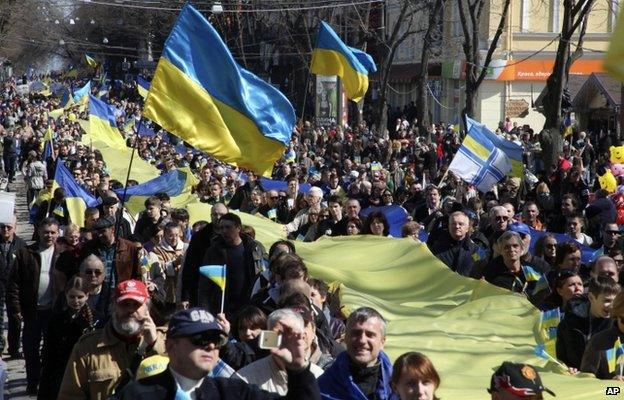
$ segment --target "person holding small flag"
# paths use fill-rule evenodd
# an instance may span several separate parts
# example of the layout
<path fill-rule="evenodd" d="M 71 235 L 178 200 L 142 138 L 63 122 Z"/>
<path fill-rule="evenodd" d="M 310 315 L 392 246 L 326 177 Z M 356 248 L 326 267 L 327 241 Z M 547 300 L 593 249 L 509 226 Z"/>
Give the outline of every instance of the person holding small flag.
<path fill-rule="evenodd" d="M 239 308 L 248 303 L 251 296 L 253 284 L 257 275 L 262 272 L 265 249 L 260 243 L 242 232 L 242 223 L 240 217 L 232 213 L 228 213 L 219 218 L 219 229 L 220 235 L 214 238 L 210 247 L 205 254 L 201 266 L 225 265 L 225 279 L 227 286 L 224 294 L 221 286 L 215 283 L 213 279 L 200 273 L 198 285 L 198 304 L 215 314 L 222 310 L 230 320 Z"/>

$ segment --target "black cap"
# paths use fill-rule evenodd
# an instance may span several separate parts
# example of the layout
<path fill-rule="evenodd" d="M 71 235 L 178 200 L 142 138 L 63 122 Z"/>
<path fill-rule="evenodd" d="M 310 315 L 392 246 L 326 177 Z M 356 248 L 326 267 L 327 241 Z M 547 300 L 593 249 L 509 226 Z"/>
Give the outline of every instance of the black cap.
<path fill-rule="evenodd" d="M 106 197 L 105 196 L 102 200 L 102 204 L 105 206 L 109 206 L 113 205 L 118 204 L 119 200 L 116 197 L 110 196 Z"/>
<path fill-rule="evenodd" d="M 222 335 L 227 336 L 211 313 L 201 308 L 197 307 L 179 311 L 170 318 L 167 334 L 168 338 L 188 337 L 200 333 L 213 331 Z"/>
<path fill-rule="evenodd" d="M 526 364 L 520 364 L 509 362 L 504 362 L 492 376 L 490 387 L 487 392 L 500 391 L 505 391 L 521 398 L 532 396 L 546 392 L 556 397 L 554 392 L 543 386 L 540 376 L 533 366 Z"/>
<path fill-rule="evenodd" d="M 98 219 L 93 223 L 92 228 L 93 230 L 97 230 L 101 229 L 108 228 L 115 226 L 115 219 L 110 216 L 106 216 Z"/>

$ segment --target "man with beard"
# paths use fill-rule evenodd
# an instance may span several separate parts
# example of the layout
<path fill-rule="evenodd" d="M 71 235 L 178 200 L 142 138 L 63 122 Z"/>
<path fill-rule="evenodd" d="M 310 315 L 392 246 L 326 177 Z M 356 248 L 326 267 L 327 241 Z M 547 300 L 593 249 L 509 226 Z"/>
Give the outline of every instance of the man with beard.
<path fill-rule="evenodd" d="M 60 399 L 104 399 L 111 395 L 117 387 L 133 379 L 134 372 L 143 358 L 157 354 L 166 354 L 164 331 L 157 329 L 149 313 L 149 296 L 146 286 L 139 280 L 125 280 L 118 285 L 115 292 L 115 300 L 110 321 L 100 330 L 84 335 L 74 347 L 66 368 L 59 395 Z"/>

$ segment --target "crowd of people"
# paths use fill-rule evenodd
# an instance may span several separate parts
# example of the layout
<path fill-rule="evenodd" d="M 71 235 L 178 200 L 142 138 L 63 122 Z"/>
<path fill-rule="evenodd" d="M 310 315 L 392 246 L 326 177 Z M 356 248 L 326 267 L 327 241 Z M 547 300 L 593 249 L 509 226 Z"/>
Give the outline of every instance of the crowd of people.
<path fill-rule="evenodd" d="M 187 209 L 173 207 L 167 193 L 153 193 L 138 216 L 127 212 L 115 191 L 127 184 L 111 178 L 107 162 L 99 150 L 81 141 L 89 109 L 76 103 L 54 119 L 49 112 L 59 108 L 58 98 L 18 93 L 15 78 L 1 84 L 0 129 L 6 190 L 16 190 L 15 180 L 23 178 L 35 233 L 32 238 L 20 238 L 16 233 L 17 220 L 0 224 L 0 296 L 5 297 L 8 329 L 0 344 L 11 358 L 25 357 L 28 393 L 40 399 L 141 399 L 198 398 L 385 399 L 433 399 L 442 379 L 427 356 L 416 351 L 401 355 L 393 364 L 384 352 L 387 322 L 377 310 L 365 306 L 345 315 L 326 282 L 312 276 L 296 249 L 297 241 L 314 241 L 324 236 L 375 235 L 389 237 L 392 227 L 415 245 L 425 246 L 450 269 L 463 276 L 486 281 L 522 295 L 543 311 L 558 309 L 561 320 L 556 335 L 556 357 L 573 371 L 593 372 L 600 379 L 624 379 L 622 370 L 613 370 L 604 355 L 624 333 L 624 296 L 619 285 L 624 259 L 623 237 L 618 224 L 617 196 L 601 188 L 596 178 L 608 162 L 612 136 L 576 132 L 568 138 L 557 168 L 543 169 L 537 132 L 503 121 L 496 133 L 523 146 L 527 179 L 507 178 L 488 193 L 480 193 L 446 170 L 463 137 L 452 125 L 434 124 L 422 133 L 407 109 L 396 112 L 396 125 L 383 133 L 363 122 L 355 127 L 319 127 L 306 121 L 295 127 L 290 145 L 275 166 L 270 187 L 251 171 L 239 171 L 191 148 L 172 135 L 150 125 L 151 134 L 136 134 L 142 101 L 133 84 L 116 83 L 106 95 L 126 144 L 163 173 L 188 166 L 199 180 L 193 189 L 198 201 L 211 204 L 211 215 L 192 224 Z M 489 391 L 493 399 L 540 398 L 545 389 L 536 371 L 529 365 L 504 363 L 494 373 Z M 64 163 L 80 186 L 99 200 L 99 206 L 85 208 L 83 228 L 71 220 L 63 187 L 52 186 L 58 162 Z M 257 215 L 282 225 L 288 239 L 277 241 L 267 249 L 255 237 L 254 226 L 243 225 L 237 212 Z M 225 265 L 227 288 L 223 297 L 220 286 L 200 271 L 205 265 Z M 282 344 L 270 350 L 261 348 L 257 338 L 266 330 L 281 334 Z M 405 213 L 398 227 L 386 211 L 398 207 Z M 52 131 L 53 141 L 43 140 Z"/>

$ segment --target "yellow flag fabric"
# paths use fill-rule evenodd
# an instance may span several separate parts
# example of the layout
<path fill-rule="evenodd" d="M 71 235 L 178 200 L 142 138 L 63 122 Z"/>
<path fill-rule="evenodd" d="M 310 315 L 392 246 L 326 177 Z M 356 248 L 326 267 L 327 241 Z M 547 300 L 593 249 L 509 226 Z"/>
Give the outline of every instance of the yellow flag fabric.
<path fill-rule="evenodd" d="M 417 245 L 410 239 L 397 239 L 366 236 L 323 239 L 312 243 L 296 243 L 297 251 L 305 260 L 312 276 L 321 278 L 328 282 L 341 282 L 341 302 L 350 310 L 363 306 L 370 306 L 380 311 L 389 321 L 386 349 L 393 360 L 406 351 L 419 351 L 429 355 L 441 375 L 442 384 L 436 395 L 443 399 L 479 400 L 489 398 L 486 389 L 489 385 L 491 374 L 504 361 L 524 362 L 536 366 L 545 385 L 551 389 L 562 399 L 592 399 L 603 398 L 606 386 L 621 385 L 611 381 L 599 381 L 585 374 L 578 376 L 564 375 L 556 364 L 538 357 L 533 353 L 536 343 L 534 330 L 539 321 L 540 312 L 523 297 L 481 281 L 463 277 L 452 272 L 432 255 L 425 245 Z M 243 223 L 253 225 L 257 237 L 266 247 L 284 236 L 281 226 L 262 218 L 240 213 Z M 191 223 L 201 219 L 208 220 L 210 206 L 201 203 L 188 205 Z"/>
<path fill-rule="evenodd" d="M 619 81 L 624 82 L 624 7 L 622 7 L 619 14 L 618 18 L 607 53 L 604 59 L 603 64 L 604 69 L 611 75 Z"/>

